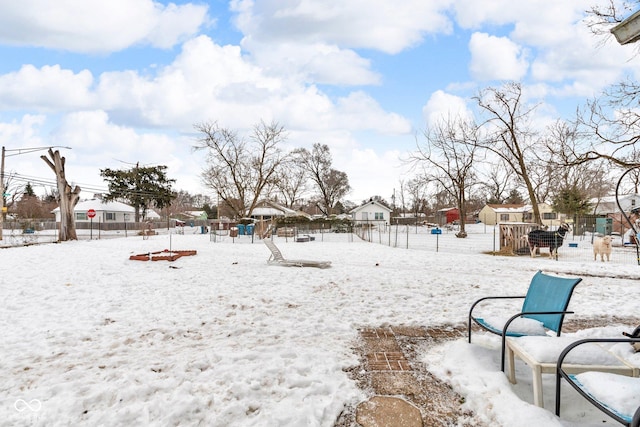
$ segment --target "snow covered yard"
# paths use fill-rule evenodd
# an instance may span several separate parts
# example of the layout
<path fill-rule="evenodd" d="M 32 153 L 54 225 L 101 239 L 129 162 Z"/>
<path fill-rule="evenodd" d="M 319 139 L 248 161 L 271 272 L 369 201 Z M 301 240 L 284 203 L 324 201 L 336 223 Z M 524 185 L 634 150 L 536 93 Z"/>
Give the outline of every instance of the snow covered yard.
<path fill-rule="evenodd" d="M 637 296 L 640 290 L 640 266 L 602 263 L 551 261 L 545 258 L 488 256 L 480 253 L 493 235 L 479 232 L 458 240 L 452 234 L 439 236 L 448 245 L 460 245 L 459 253 L 399 249 L 360 241 L 345 234 L 325 234 L 306 244 L 275 238 L 285 257 L 333 261 L 330 269 L 268 267 L 268 249 L 248 236 L 213 243 L 206 234 L 165 235 L 82 241 L 5 249 L 0 251 L 1 324 L 4 339 L 0 351 L 0 426 L 31 425 L 88 425 L 332 426 L 342 410 L 368 397 L 344 372 L 359 363 L 352 349 L 358 327 L 386 325 L 456 325 L 465 322 L 471 301 L 486 295 L 523 294 L 536 270 L 582 277 L 570 305 L 576 316 L 601 320 L 603 328 L 611 316 L 638 317 Z M 459 341 L 424 350 L 424 361 L 466 398 L 466 404 L 482 421 L 515 425 L 514 420 L 534 421 L 531 425 L 602 425 L 602 417 L 577 399 L 565 398 L 562 422 L 548 411 L 529 404 L 526 371 L 519 371 L 518 384 L 512 387 L 499 370 L 498 354 L 491 339 L 477 335 L 472 346 Z M 172 248 L 176 250 L 196 249 L 197 255 L 170 262 L 129 261 L 130 255 Z"/>

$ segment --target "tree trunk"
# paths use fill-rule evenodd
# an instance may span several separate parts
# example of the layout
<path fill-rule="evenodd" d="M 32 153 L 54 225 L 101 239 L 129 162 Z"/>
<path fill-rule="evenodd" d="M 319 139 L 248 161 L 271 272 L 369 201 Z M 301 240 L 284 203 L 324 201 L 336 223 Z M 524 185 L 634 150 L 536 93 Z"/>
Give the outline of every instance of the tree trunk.
<path fill-rule="evenodd" d="M 68 183 L 65 176 L 65 158 L 60 156 L 59 150 L 54 151 L 49 148 L 48 153 L 52 160 L 43 155 L 41 157 L 55 173 L 59 198 L 60 220 L 60 226 L 59 241 L 77 240 L 77 236 L 75 226 L 75 222 L 74 209 L 79 200 L 81 189 L 76 185 L 73 189 Z"/>

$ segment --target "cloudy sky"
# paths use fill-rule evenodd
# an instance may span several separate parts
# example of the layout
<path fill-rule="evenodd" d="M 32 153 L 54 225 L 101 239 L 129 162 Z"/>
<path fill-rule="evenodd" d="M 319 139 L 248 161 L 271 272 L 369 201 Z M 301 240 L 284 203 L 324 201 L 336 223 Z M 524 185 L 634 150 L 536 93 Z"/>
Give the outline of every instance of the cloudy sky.
<path fill-rule="evenodd" d="M 0 0 L 0 143 L 8 149 L 57 145 L 72 147 L 61 150 L 67 159 L 67 179 L 85 189 L 84 199 L 107 187 L 98 174 L 101 168 L 129 168 L 132 164 L 167 165 L 176 189 L 208 194 L 199 177 L 205 165 L 204 152 L 194 152 L 194 124 L 213 120 L 244 135 L 255 123 L 276 121 L 288 129 L 287 149 L 322 143 L 330 146 L 335 168 L 347 172 L 353 191 L 346 197 L 356 203 L 376 194 L 388 199 L 401 181 L 412 177 L 400 160 L 413 149 L 428 123 L 449 112 L 473 111 L 472 97 L 481 89 L 512 80 L 523 82 L 528 100 L 542 104 L 538 114 L 566 118 L 575 108 L 624 76 L 638 77 L 640 62 L 632 49 L 592 36 L 584 21 L 584 9 L 603 0 L 483 0 L 234 0 L 230 1 L 76 0 Z M 53 174 L 36 153 L 6 157 L 6 171 L 33 178 L 33 182 L 53 181 Z"/>

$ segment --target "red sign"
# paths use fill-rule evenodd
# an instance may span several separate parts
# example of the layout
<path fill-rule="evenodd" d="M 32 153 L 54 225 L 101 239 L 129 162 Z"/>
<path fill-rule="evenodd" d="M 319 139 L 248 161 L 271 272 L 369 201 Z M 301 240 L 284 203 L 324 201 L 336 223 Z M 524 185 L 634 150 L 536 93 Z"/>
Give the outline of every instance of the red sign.
<path fill-rule="evenodd" d="M 89 218 L 94 218 L 96 215 L 96 211 L 93 209 L 89 209 L 87 212 L 88 219 Z"/>

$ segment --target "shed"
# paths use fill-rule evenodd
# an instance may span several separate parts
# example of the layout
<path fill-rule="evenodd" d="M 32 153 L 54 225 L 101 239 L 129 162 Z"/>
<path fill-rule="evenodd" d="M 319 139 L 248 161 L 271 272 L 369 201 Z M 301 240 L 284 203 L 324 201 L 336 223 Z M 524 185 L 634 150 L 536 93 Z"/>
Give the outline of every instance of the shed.
<path fill-rule="evenodd" d="M 436 212 L 436 221 L 439 225 L 450 224 L 460 219 L 459 209 L 450 207 L 451 208 L 445 208 L 441 209 Z"/>

